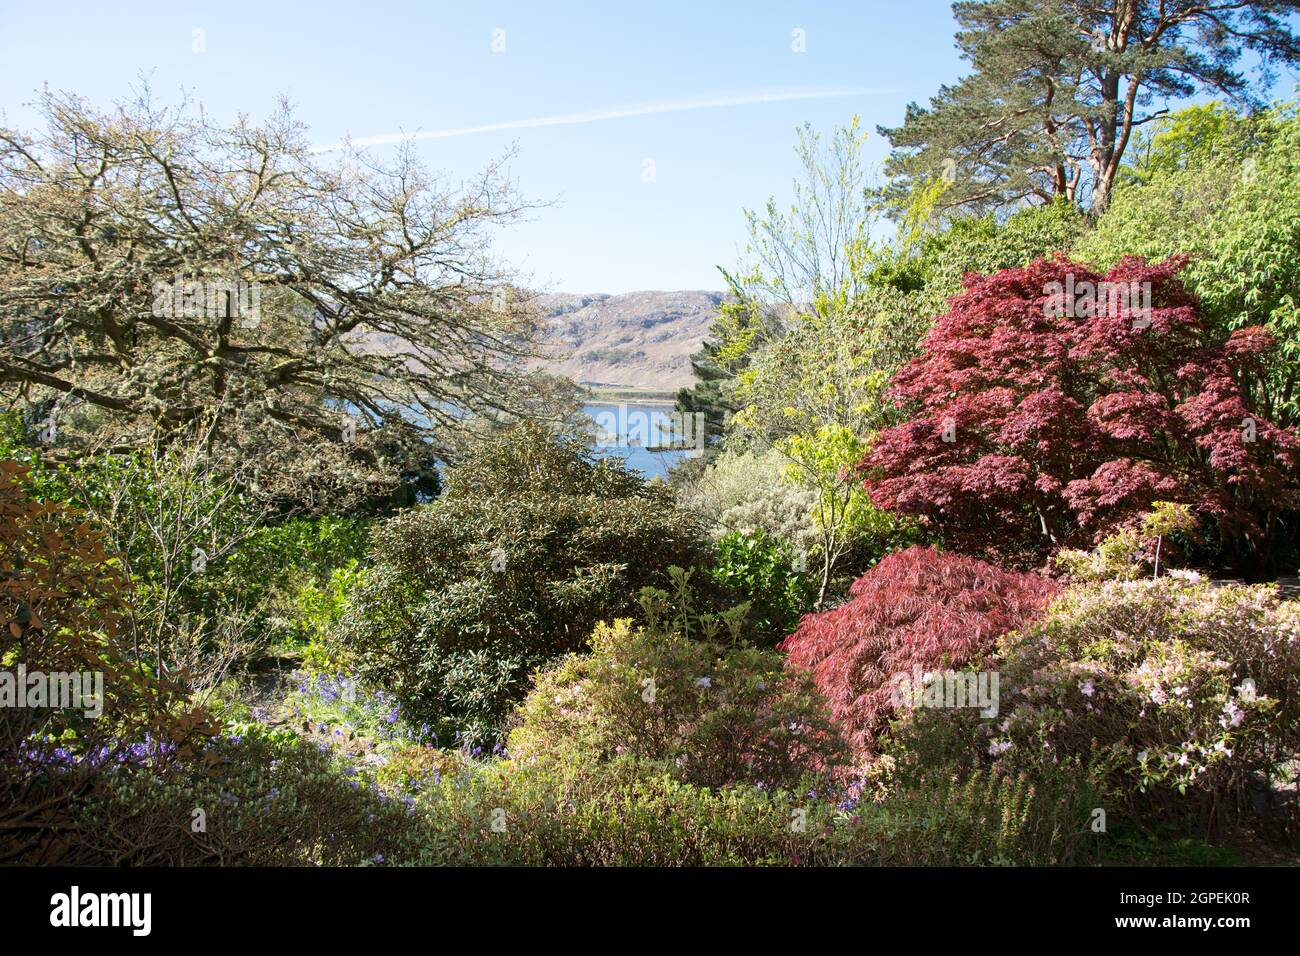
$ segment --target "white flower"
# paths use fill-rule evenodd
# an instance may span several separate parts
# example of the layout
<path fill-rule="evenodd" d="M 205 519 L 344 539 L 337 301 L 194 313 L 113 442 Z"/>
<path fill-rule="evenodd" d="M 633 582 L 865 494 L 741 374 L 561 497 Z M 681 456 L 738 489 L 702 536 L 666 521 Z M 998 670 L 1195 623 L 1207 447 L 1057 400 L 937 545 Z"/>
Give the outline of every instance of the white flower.
<path fill-rule="evenodd" d="M 1223 715 L 1220 719 L 1221 726 L 1225 727 L 1235 727 L 1239 726 L 1244 718 L 1244 713 L 1234 700 L 1229 698 L 1225 704 L 1223 710 Z"/>

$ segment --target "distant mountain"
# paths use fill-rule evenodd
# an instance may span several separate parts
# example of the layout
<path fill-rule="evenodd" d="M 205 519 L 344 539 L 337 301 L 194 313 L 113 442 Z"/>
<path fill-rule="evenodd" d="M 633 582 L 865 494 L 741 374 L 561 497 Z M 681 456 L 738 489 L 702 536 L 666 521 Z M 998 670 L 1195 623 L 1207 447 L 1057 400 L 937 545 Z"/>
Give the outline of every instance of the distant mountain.
<path fill-rule="evenodd" d="M 617 295 L 597 294 L 552 294 L 539 297 L 538 304 L 543 320 L 542 344 L 547 357 L 530 365 L 567 376 L 578 382 L 674 390 L 693 382 L 689 356 L 698 349 L 725 294 L 705 291 L 643 291 Z"/>

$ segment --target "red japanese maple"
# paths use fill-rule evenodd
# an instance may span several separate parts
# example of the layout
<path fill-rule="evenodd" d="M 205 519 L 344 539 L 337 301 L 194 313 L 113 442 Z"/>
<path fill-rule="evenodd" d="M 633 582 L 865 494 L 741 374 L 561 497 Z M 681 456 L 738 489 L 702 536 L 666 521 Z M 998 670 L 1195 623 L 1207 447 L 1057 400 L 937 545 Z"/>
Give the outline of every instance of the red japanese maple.
<path fill-rule="evenodd" d="M 915 676 L 943 669 L 960 669 L 990 653 L 999 635 L 1030 622 L 1057 592 L 1057 584 L 1036 574 L 1005 571 L 981 560 L 915 547 L 889 555 L 852 585 L 850 602 L 828 611 L 805 616 L 798 630 L 779 646 L 788 653 L 790 665 L 810 670 L 846 739 L 858 754 L 869 755 L 878 749 L 879 736 L 895 712 L 898 679 L 902 674 L 915 684 Z"/>
<path fill-rule="evenodd" d="M 918 516 L 943 539 L 971 552 L 1039 561 L 1056 547 L 1088 543 L 1135 519 L 1157 500 L 1179 501 L 1216 520 L 1229 551 L 1261 553 L 1279 513 L 1296 507 L 1300 438 L 1252 413 L 1238 385 L 1239 376 L 1273 345 L 1264 329 L 1239 330 L 1225 344 L 1212 343 L 1193 299 L 1176 277 L 1186 260 L 1177 258 L 1155 265 L 1128 257 L 1103 276 L 1060 257 L 985 277 L 972 275 L 927 336 L 920 354 L 896 375 L 889 395 L 909 412 L 905 423 L 880 433 L 860 466 L 869 495 L 878 507 Z"/>

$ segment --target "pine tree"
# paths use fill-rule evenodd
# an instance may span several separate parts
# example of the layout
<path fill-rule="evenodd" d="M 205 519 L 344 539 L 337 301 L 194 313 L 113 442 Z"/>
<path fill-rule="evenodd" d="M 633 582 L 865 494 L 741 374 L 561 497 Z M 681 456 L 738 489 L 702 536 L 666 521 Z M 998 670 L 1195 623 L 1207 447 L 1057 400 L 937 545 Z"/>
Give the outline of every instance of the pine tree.
<path fill-rule="evenodd" d="M 1300 63 L 1300 41 L 1292 31 L 1287 17 L 1300 9 L 1300 0 L 1100 0 L 1086 5 L 1075 0 L 962 0 L 953 4 L 957 45 L 974 70 L 955 85 L 942 87 L 926 108 L 910 103 L 902 127 L 880 130 L 894 148 L 885 170 L 895 176 L 898 198 L 912 182 L 943 178 L 951 185 L 942 202 L 947 206 L 982 211 L 1004 209 L 1027 202 L 1046 203 L 1060 197 L 1098 211 L 1106 207 L 1125 152 L 1136 130 L 1167 112 L 1164 102 L 1208 90 L 1253 105 L 1272 79 L 1272 67 Z M 1246 50 L 1261 57 L 1255 83 L 1237 69 Z"/>

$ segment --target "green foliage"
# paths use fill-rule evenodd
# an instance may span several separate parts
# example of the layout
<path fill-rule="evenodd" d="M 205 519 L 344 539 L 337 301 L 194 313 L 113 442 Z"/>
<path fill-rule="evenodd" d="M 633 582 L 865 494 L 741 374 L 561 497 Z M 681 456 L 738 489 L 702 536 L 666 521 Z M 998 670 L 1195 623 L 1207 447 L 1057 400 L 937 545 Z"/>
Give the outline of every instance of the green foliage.
<path fill-rule="evenodd" d="M 0 711 L 0 863 L 56 863 L 64 860 L 77 832 L 74 815 L 86 793 L 94 789 L 107 770 L 147 776 L 189 756 L 216 728 L 206 711 L 187 700 L 185 686 L 142 668 L 132 643 L 130 592 L 117 555 L 106 548 L 103 534 L 80 511 L 63 502 L 38 500 L 32 493 L 29 468 L 12 460 L 0 460 L 0 676 L 3 680 Z M 41 697 L 15 700 L 14 690 L 38 690 Z M 59 700 L 59 674 L 68 700 Z"/>
<path fill-rule="evenodd" d="M 917 733 L 934 734 L 938 726 L 951 735 L 949 747 L 929 751 L 932 760 L 961 761 L 1035 779 L 1060 767 L 1076 766 L 1095 776 L 1103 807 L 1122 808 L 1130 819 L 1196 823 L 1210 832 L 1252 816 L 1269 781 L 1280 778 L 1300 743 L 1296 701 L 1300 699 L 1300 604 L 1278 602 L 1272 588 L 1214 587 L 1177 573 L 1157 580 L 1109 582 L 1077 587 L 1062 597 L 1039 623 L 1000 641 L 1001 705 L 996 720 L 981 719 L 966 712 L 928 708 L 911 711 L 897 732 L 905 747 L 914 747 Z"/>
<path fill-rule="evenodd" d="M 315 518 L 292 518 L 259 526 L 242 542 L 229 559 L 230 571 L 254 586 L 253 577 L 260 575 L 263 589 L 288 583 L 297 575 L 312 584 L 324 585 L 336 570 L 355 565 L 367 552 L 372 519 L 355 516 L 323 516 Z"/>
<path fill-rule="evenodd" d="M 296 644 L 304 645 L 303 662 L 308 669 L 325 673 L 340 673 L 350 670 L 354 663 L 349 659 L 346 649 L 336 638 L 336 632 L 349 607 L 350 596 L 363 585 L 367 571 L 357 561 L 353 560 L 333 570 L 324 586 L 317 585 L 315 581 L 308 580 L 295 595 L 289 619 L 292 638 Z"/>
<path fill-rule="evenodd" d="M 875 507 L 861 485 L 856 469 L 869 443 L 843 424 L 821 425 L 812 435 L 795 434 L 781 442 L 781 450 L 788 460 L 787 477 L 812 488 L 814 495 L 812 513 L 817 534 L 817 554 L 821 561 L 816 605 L 821 606 L 836 572 L 850 554 L 857 566 L 871 566 L 886 554 L 915 542 L 917 534 L 908 520 Z"/>
<path fill-rule="evenodd" d="M 617 498 L 653 496 L 645 487 L 640 477 L 625 470 L 617 458 L 596 458 L 585 440 L 569 434 L 553 434 L 535 423 L 522 422 L 480 441 L 451 472 L 443 498 L 447 501 L 530 498 L 549 496 L 578 496 Z"/>
<path fill-rule="evenodd" d="M 953 4 L 957 44 L 972 71 L 957 82 L 942 86 L 925 107 L 909 103 L 902 126 L 881 130 L 894 147 L 885 168 L 895 178 L 894 195 L 941 180 L 948 186 L 941 200 L 946 207 L 970 211 L 1009 210 L 1023 204 L 1060 200 L 1099 211 L 1105 209 L 1133 136 L 1164 112 L 1159 105 L 1206 90 L 1252 105 L 1272 78 L 1268 68 L 1259 70 L 1257 84 L 1238 65 L 1246 50 L 1270 64 L 1297 63 L 1300 51 L 1290 18 L 1296 7 L 1288 0 L 1206 4 L 1195 0 L 1137 0 L 1085 5 L 1069 0 L 961 0 Z"/>
<path fill-rule="evenodd" d="M 1139 577 L 1145 564 L 1153 564 L 1153 577 L 1159 574 L 1158 558 L 1168 564 L 1170 547 L 1177 545 L 1177 539 L 1194 533 L 1199 525 L 1188 506 L 1171 502 L 1157 501 L 1136 527 L 1126 527 L 1104 538 L 1092 552 L 1064 549 L 1053 556 L 1052 564 L 1076 582 L 1129 581 Z M 1174 541 L 1165 542 L 1164 538 L 1174 536 Z"/>
<path fill-rule="evenodd" d="M 461 735 L 477 744 L 492 741 L 509 707 L 526 693 L 528 675 L 558 656 L 581 648 L 597 621 L 634 611 L 637 590 L 660 579 L 670 565 L 707 565 L 709 551 L 702 530 L 691 517 L 675 510 L 667 493 L 606 462 L 593 461 L 579 445 L 549 439 L 532 428 L 519 428 L 492 442 L 453 472 L 446 497 L 388 520 L 373 531 L 369 571 L 353 594 L 338 635 L 368 682 L 391 689 L 412 719 L 428 723 L 439 740 L 449 743 Z"/>
<path fill-rule="evenodd" d="M 1294 252 L 1300 242 L 1300 108 L 1293 101 L 1244 119 L 1220 107 L 1194 107 L 1174 115 L 1151 136 L 1149 144 L 1136 158 L 1130 180 L 1117 189 L 1113 203 L 1078 249 L 1079 256 L 1105 266 L 1127 255 L 1140 255 L 1155 261 L 1180 253 L 1192 257 L 1182 276 L 1220 335 L 1257 324 L 1269 329 L 1280 347 L 1277 359 L 1253 384 L 1254 398 L 1262 414 L 1284 426 L 1300 423 L 1300 263 Z"/>
<path fill-rule="evenodd" d="M 714 549 L 715 561 L 709 572 L 716 582 L 751 603 L 747 619 L 752 640 L 762 644 L 775 643 L 795 629 L 802 614 L 811 610 L 813 593 L 808 577 L 795 568 L 797 559 L 789 545 L 770 537 L 762 529 L 748 534 L 736 532 L 725 535 L 716 542 Z"/>
<path fill-rule="evenodd" d="M 764 452 L 727 450 L 718 455 L 697 480 L 684 488 L 680 496 L 683 507 L 698 514 L 707 521 L 715 534 L 748 534 L 761 531 L 768 536 L 789 544 L 796 553 L 810 554 L 816 549 L 819 538 L 813 515 L 815 492 L 791 479 L 789 460 L 776 449 Z"/>
<path fill-rule="evenodd" d="M 869 172 L 862 153 L 866 138 L 856 118 L 825 141 L 807 125 L 799 130 L 796 152 L 801 168 L 788 208 L 770 199 L 761 211 L 746 211 L 749 238 L 741 267 L 725 274 L 733 298 L 721 306 L 697 366 L 701 385 L 680 404 L 735 416 L 742 431 L 769 443 L 792 432 L 814 428 L 836 415 L 872 416 L 896 353 L 910 349 L 912 331 L 901 318 L 866 295 L 865 280 L 878 253 L 870 234 L 876 211 L 868 190 Z"/>
<path fill-rule="evenodd" d="M 961 292 L 963 276 L 968 273 L 990 275 L 1002 269 L 1023 267 L 1038 259 L 1068 251 L 1086 231 L 1087 221 L 1071 203 L 1059 201 L 1044 205 L 1022 209 L 1001 220 L 991 216 L 958 218 L 942 230 L 928 233 L 921 242 L 915 256 L 904 262 L 915 276 L 927 318 L 943 312 L 947 298 Z M 884 270 L 875 281 L 884 281 L 892 277 Z"/>
<path fill-rule="evenodd" d="M 327 866 L 412 862 L 429 843 L 428 828 L 409 806 L 359 784 L 346 764 L 317 745 L 282 735 L 270 735 L 254 729 L 248 736 L 219 738 L 210 749 L 214 761 L 205 771 L 183 766 L 157 779 L 117 773 L 81 804 L 79 837 L 70 862 L 104 866 L 184 865 Z M 202 811 L 203 829 L 197 829 L 195 811 Z"/>
<path fill-rule="evenodd" d="M 1044 842 L 1033 822 L 1039 809 L 1052 809 L 1025 783 L 987 778 L 956 784 L 936 779 L 915 790 L 893 792 L 882 801 L 839 799 L 835 792 L 769 791 L 740 786 L 714 790 L 685 783 L 668 772 L 648 774 L 643 767 L 621 759 L 594 767 L 571 764 L 522 764 L 514 760 L 485 766 L 473 775 L 443 780 L 417 803 L 436 831 L 423 862 L 465 865 L 489 863 L 539 866 L 938 865 L 1003 865 L 1065 861 L 1068 841 Z"/>
<path fill-rule="evenodd" d="M 358 782 L 345 763 L 309 743 L 254 734 L 240 740 L 222 740 L 213 750 L 221 757 L 215 776 L 177 774 L 155 784 L 122 777 L 82 804 L 78 811 L 87 838 L 77 846 L 74 861 L 87 865 L 530 865 L 535 866 L 868 865 L 997 865 L 1072 862 L 1078 841 L 1074 834 L 1049 833 L 1037 820 L 1058 811 L 1039 791 L 1023 782 L 981 776 L 961 783 L 938 779 L 860 800 L 858 791 L 763 790 L 743 785 L 710 790 L 620 758 L 597 766 L 499 761 L 475 764 L 427 754 L 404 759 L 391 780 L 417 780 L 412 795 L 392 797 Z M 205 810 L 206 833 L 193 831 L 194 809 Z"/>
<path fill-rule="evenodd" d="M 1128 581 L 1137 579 L 1141 573 L 1145 550 L 1141 534 L 1135 528 L 1124 528 L 1102 540 L 1092 552 L 1075 549 L 1063 549 L 1052 556 L 1052 565 L 1075 582 Z"/>
<path fill-rule="evenodd" d="M 1251 146 L 1250 122 L 1218 101 L 1190 106 L 1154 121 L 1134 138 L 1130 162 L 1121 170 L 1119 181 L 1124 187 L 1150 183 L 1162 178 L 1172 177 L 1189 168 L 1202 168 L 1217 161 L 1242 162 L 1248 157 Z"/>
<path fill-rule="evenodd" d="M 100 453 L 55 466 L 35 466 L 37 494 L 47 500 L 69 500 L 84 509 L 104 529 L 109 543 L 120 556 L 132 590 L 136 642 L 153 665 L 172 671 L 186 666 L 201 683 L 218 680 L 231 658 L 254 653 L 267 644 L 311 637 L 315 623 L 309 619 L 335 568 L 354 563 L 365 555 L 371 519 L 356 516 L 278 517 L 263 510 L 231 479 L 221 477 L 209 467 L 201 440 L 194 438 L 159 448 L 115 454 Z M 36 449 L 25 444 L 20 422 L 10 415 L 0 429 L 0 452 L 38 462 Z"/>
<path fill-rule="evenodd" d="M 647 589 L 642 598 L 649 624 L 634 629 L 628 619 L 598 626 L 591 637 L 591 653 L 572 657 L 537 678 L 536 687 L 520 707 L 509 740 L 509 753 L 518 762 L 560 761 L 582 766 L 619 758 L 660 766 L 682 781 L 712 788 L 745 782 L 771 788 L 793 786 L 815 773 L 827 773 L 843 760 L 845 749 L 809 676 L 785 671 L 783 655 L 739 641 L 745 608 L 719 616 L 692 617 L 688 575 L 681 574 L 674 594 Z"/>

